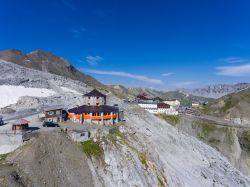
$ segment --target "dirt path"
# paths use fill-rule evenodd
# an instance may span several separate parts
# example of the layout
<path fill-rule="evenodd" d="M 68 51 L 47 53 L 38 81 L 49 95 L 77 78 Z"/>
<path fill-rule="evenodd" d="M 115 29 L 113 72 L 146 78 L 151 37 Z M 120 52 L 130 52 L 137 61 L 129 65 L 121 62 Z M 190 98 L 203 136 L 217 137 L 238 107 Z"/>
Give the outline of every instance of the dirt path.
<path fill-rule="evenodd" d="M 242 125 L 234 123 L 231 121 L 225 120 L 222 118 L 212 116 L 208 115 L 203 115 L 203 114 L 199 116 L 195 115 L 187 114 L 183 114 L 183 116 L 188 117 L 190 117 L 200 119 L 211 121 L 215 123 L 215 125 L 227 127 L 239 128 L 240 129 L 245 129 L 249 130 L 250 128 L 250 126 Z"/>
<path fill-rule="evenodd" d="M 38 137 L 33 139 L 21 148 L 15 151 L 8 159 L 9 161 L 14 162 L 17 167 L 22 171 L 23 175 L 29 179 L 28 186 L 33 186 L 60 187 L 69 186 L 76 187 L 81 186 L 92 187 L 93 185 L 92 175 L 87 163 L 86 159 L 80 147 L 67 138 L 64 133 L 57 131 L 53 131 L 51 132 L 44 132 L 38 135 Z"/>

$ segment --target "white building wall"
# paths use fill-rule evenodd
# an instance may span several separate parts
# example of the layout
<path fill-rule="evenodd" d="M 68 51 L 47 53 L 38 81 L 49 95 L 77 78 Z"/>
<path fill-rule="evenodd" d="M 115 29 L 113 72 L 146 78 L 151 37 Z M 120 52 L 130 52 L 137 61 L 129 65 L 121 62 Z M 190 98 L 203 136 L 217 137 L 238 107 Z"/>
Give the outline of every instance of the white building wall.
<path fill-rule="evenodd" d="M 98 102 L 99 104 L 100 105 L 104 105 L 105 103 L 105 98 L 103 97 L 92 97 L 84 96 L 84 105 L 93 105 L 93 106 L 97 105 Z"/>
<path fill-rule="evenodd" d="M 168 115 L 178 115 L 178 112 L 174 107 L 170 106 L 170 108 L 157 108 L 157 104 L 149 104 L 139 103 L 138 105 L 147 111 L 154 114 L 164 113 Z"/>
<path fill-rule="evenodd" d="M 157 104 L 153 103 L 154 104 L 146 103 L 139 103 L 138 105 L 143 108 L 146 108 L 157 109 Z"/>
<path fill-rule="evenodd" d="M 192 107 L 195 107 L 193 108 L 198 107 L 199 107 L 199 103 L 192 103 Z"/>
<path fill-rule="evenodd" d="M 178 100 L 173 100 L 175 101 L 169 100 L 170 101 L 166 100 L 168 101 L 164 101 L 162 102 L 171 106 L 176 107 L 180 106 L 180 101 Z"/>

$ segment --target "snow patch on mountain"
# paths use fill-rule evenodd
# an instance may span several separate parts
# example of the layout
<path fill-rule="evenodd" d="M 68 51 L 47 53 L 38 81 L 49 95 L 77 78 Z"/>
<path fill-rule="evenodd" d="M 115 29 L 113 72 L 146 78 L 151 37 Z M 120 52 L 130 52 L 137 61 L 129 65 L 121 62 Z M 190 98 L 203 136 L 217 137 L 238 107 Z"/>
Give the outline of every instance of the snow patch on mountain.
<path fill-rule="evenodd" d="M 57 93 L 52 90 L 43 88 L 29 88 L 22 86 L 3 85 L 1 85 L 0 88 L 0 108 L 6 107 L 6 106 L 17 103 L 20 98 L 21 97 L 25 96 L 38 97 L 48 97 L 53 95 Z"/>
<path fill-rule="evenodd" d="M 73 89 L 70 89 L 66 87 L 61 87 L 61 88 L 64 92 L 68 92 L 73 93 L 79 95 L 83 95 L 77 91 Z"/>

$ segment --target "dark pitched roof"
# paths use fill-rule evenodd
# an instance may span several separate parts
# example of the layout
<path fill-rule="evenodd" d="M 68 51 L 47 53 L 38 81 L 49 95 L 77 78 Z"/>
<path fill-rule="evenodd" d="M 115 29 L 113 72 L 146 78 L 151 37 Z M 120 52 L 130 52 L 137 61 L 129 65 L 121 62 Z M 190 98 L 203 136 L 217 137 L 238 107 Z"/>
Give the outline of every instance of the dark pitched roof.
<path fill-rule="evenodd" d="M 13 124 L 14 125 L 21 125 L 30 123 L 30 122 L 24 119 L 20 119 L 16 120 Z"/>
<path fill-rule="evenodd" d="M 49 106 L 44 108 L 44 111 L 49 111 L 62 110 L 64 109 L 64 107 L 59 105 L 55 105 L 53 106 Z"/>
<path fill-rule="evenodd" d="M 105 105 L 98 106 L 94 106 L 82 105 L 83 106 L 76 107 L 68 110 L 69 113 L 78 113 L 76 114 L 86 113 L 93 112 L 91 113 L 104 112 L 117 112 L 120 110 L 117 107 Z"/>
<path fill-rule="evenodd" d="M 142 92 L 136 96 L 137 98 L 145 100 L 149 100 L 150 99 L 147 95 L 146 93 Z"/>
<path fill-rule="evenodd" d="M 89 96 L 102 97 L 106 97 L 106 95 L 102 93 L 95 89 L 90 92 L 84 95 L 85 96 Z"/>
<path fill-rule="evenodd" d="M 152 99 L 155 100 L 163 101 L 163 99 L 159 97 L 155 97 L 155 98 Z"/>
<path fill-rule="evenodd" d="M 165 103 L 158 103 L 157 106 L 159 108 L 170 108 L 170 105 Z"/>

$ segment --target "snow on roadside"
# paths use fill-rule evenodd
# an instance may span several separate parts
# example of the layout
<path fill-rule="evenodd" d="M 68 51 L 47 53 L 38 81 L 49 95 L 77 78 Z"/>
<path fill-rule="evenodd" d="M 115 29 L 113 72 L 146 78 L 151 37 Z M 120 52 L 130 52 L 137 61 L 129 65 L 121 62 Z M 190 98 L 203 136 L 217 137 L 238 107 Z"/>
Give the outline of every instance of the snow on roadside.
<path fill-rule="evenodd" d="M 13 151 L 22 145 L 22 135 L 20 134 L 0 134 L 0 143 L 1 141 L 0 148 L 0 154 L 5 154 Z"/>
<path fill-rule="evenodd" d="M 53 95 L 57 93 L 52 90 L 41 88 L 29 88 L 22 86 L 0 85 L 0 108 L 6 107 L 6 106 L 17 103 L 20 97 L 24 96 L 39 97 L 48 97 Z"/>
<path fill-rule="evenodd" d="M 83 95 L 75 90 L 71 89 L 70 89 L 66 87 L 61 87 L 61 89 L 65 92 L 69 92 L 79 95 Z"/>

